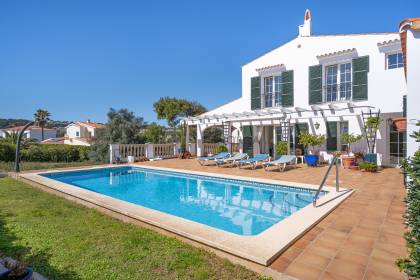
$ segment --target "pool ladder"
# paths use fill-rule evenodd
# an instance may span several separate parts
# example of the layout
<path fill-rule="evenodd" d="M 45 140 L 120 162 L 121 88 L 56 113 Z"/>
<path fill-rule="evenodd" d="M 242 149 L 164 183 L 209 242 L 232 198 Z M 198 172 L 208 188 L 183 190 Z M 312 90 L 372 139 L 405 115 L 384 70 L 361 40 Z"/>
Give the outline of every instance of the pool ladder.
<path fill-rule="evenodd" d="M 340 163 L 338 162 L 338 158 L 335 154 L 330 164 L 329 165 L 328 169 L 317 191 L 313 200 L 313 206 L 316 207 L 316 203 L 319 195 L 326 181 L 333 166 L 336 165 L 336 181 L 335 185 L 337 193 L 339 190 L 339 175 Z"/>

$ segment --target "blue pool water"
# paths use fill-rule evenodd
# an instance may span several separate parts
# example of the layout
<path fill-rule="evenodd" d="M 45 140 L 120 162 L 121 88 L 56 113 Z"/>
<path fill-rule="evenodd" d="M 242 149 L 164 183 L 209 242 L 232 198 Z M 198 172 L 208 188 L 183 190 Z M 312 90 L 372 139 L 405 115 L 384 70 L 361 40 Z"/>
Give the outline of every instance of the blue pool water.
<path fill-rule="evenodd" d="M 235 180 L 173 172 L 145 169 L 134 167 L 119 167 L 90 170 L 42 174 L 46 177 L 112 197 L 183 218 L 240 235 L 257 235 L 312 202 L 315 192 L 308 189 L 265 184 L 239 180 Z M 324 191 L 319 195 L 325 195 Z"/>

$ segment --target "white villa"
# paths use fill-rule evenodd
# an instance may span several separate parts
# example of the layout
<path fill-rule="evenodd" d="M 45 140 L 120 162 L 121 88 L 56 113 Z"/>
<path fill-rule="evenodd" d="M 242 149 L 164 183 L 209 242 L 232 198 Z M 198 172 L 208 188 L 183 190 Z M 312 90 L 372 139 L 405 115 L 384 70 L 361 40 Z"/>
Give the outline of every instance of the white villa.
<path fill-rule="evenodd" d="M 299 28 L 299 35 L 294 39 L 266 53 L 242 66 L 242 96 L 237 99 L 197 117 L 189 118 L 185 121 L 188 125 L 197 127 L 197 156 L 203 155 L 203 131 L 210 126 L 223 126 L 227 145 L 232 143 L 232 131 L 239 131 L 239 150 L 250 154 L 265 153 L 272 155 L 278 140 L 287 141 L 291 155 L 302 148 L 299 144 L 299 134 L 303 131 L 326 135 L 327 141 L 321 150 L 332 152 L 346 149 L 345 143 L 341 143 L 341 135 L 345 133 L 364 134 L 364 122 L 370 116 L 379 116 L 382 120 L 374 149 L 378 153 L 381 165 L 395 165 L 406 155 L 406 131 L 396 129 L 394 123 L 395 119 L 405 117 L 405 97 L 407 89 L 400 36 L 399 32 L 354 34 L 314 35 L 312 31 L 312 17 L 308 9 L 304 17 L 304 23 Z M 351 147 L 353 151 L 365 152 L 369 149 L 365 138 Z M 420 75 L 418 70 L 415 75 Z"/>
<path fill-rule="evenodd" d="M 37 126 L 29 126 L 24 132 L 22 137 L 24 138 L 22 139 L 32 139 L 37 141 L 40 142 L 42 141 L 42 131 L 41 127 Z M 25 126 L 16 126 L 18 127 L 5 128 L 0 130 L 0 138 L 5 138 L 7 134 L 19 133 L 24 127 Z M 57 133 L 55 129 L 44 128 L 44 139 L 55 138 Z"/>
<path fill-rule="evenodd" d="M 89 120 L 85 122 L 77 122 L 69 124 L 66 128 L 66 133 L 64 139 L 64 144 L 73 145 L 77 145 L 90 146 L 93 140 L 97 135 L 99 131 L 105 127 L 103 124 L 92 122 Z"/>

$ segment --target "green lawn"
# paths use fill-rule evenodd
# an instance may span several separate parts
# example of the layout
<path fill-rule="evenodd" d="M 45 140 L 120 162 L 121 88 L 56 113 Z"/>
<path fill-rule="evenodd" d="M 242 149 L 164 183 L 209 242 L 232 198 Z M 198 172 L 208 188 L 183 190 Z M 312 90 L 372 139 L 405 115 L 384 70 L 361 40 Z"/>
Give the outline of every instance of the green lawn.
<path fill-rule="evenodd" d="M 35 170 L 48 169 L 58 168 L 73 167 L 84 166 L 97 165 L 101 163 L 89 161 L 83 161 L 81 162 L 21 162 L 21 171 Z M 10 172 L 14 170 L 14 162 L 6 162 L 0 161 L 0 172 Z"/>
<path fill-rule="evenodd" d="M 258 279 L 258 275 L 240 266 L 235 265 L 206 251 L 188 245 L 174 238 L 167 237 L 150 230 L 124 223 L 91 209 L 82 206 L 48 193 L 43 192 L 24 183 L 8 178 L 0 179 L 0 252 L 13 257 L 20 251 L 24 251 L 35 269 L 50 279 L 207 279 Z"/>

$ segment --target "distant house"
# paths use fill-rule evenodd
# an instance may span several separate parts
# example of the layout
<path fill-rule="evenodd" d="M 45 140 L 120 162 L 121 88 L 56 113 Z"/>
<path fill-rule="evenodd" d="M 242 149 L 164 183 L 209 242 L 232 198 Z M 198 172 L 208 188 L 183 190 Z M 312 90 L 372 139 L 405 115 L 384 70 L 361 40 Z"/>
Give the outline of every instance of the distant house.
<path fill-rule="evenodd" d="M 83 122 L 77 122 L 69 124 L 66 128 L 66 133 L 64 141 L 64 144 L 73 145 L 77 145 L 90 146 L 94 140 L 100 130 L 104 129 L 106 127 L 102 124 L 93 122 L 89 121 Z"/>
<path fill-rule="evenodd" d="M 25 130 L 23 135 L 23 139 L 32 139 L 38 141 L 42 141 L 42 131 L 41 127 L 37 126 L 30 126 Z M 19 133 L 23 128 L 23 126 L 16 126 L 18 127 L 5 128 L 0 130 L 0 137 L 6 137 L 7 134 Z M 44 139 L 55 138 L 56 136 L 56 130 L 54 129 L 44 128 Z"/>

